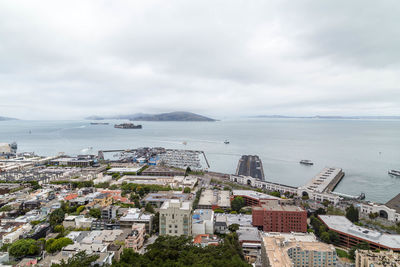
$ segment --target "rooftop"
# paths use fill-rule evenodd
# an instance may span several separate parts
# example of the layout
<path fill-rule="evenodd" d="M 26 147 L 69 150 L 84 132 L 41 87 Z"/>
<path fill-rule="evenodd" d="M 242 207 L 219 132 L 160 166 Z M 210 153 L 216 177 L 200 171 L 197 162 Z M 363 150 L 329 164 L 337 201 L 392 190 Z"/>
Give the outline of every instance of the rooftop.
<path fill-rule="evenodd" d="M 319 217 L 330 229 L 334 230 L 350 235 L 355 236 L 361 239 L 381 245 L 389 248 L 396 249 L 400 249 L 400 235 L 385 234 L 380 232 L 363 227 L 355 225 L 344 216 L 328 215 L 319 215 Z"/>
<path fill-rule="evenodd" d="M 213 206 L 226 207 L 230 207 L 230 191 L 222 190 L 215 190 L 207 189 L 202 192 L 200 198 L 198 205 L 201 206 Z"/>
<path fill-rule="evenodd" d="M 265 199 L 272 200 L 276 199 L 277 200 L 281 198 L 276 197 L 266 194 L 250 190 L 233 190 L 232 193 L 235 196 L 244 196 L 259 200 Z"/>
<path fill-rule="evenodd" d="M 332 181 L 338 174 L 342 172 L 342 169 L 338 168 L 324 168 L 322 171 L 313 178 L 305 185 L 302 188 L 321 193 L 325 191 L 325 190 Z"/>
<path fill-rule="evenodd" d="M 400 213 L 400 193 L 386 203 L 385 205 L 390 208 L 396 210 L 397 213 Z"/>
<path fill-rule="evenodd" d="M 269 202 L 263 203 L 261 207 L 253 207 L 253 210 L 260 210 L 264 209 L 268 211 L 277 211 L 296 212 L 300 212 L 304 211 L 302 208 L 294 205 L 282 204 L 281 204 L 274 201 L 273 202 Z"/>

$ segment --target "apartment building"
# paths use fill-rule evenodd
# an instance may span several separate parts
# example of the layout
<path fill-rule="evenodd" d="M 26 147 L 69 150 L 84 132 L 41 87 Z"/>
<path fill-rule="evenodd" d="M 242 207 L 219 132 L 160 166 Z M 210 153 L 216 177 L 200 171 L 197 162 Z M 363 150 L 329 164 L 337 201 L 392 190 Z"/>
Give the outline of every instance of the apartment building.
<path fill-rule="evenodd" d="M 163 203 L 160 209 L 160 235 L 166 235 L 179 236 L 183 235 L 190 236 L 192 235 L 192 202 L 183 202 L 177 199 L 172 199 Z"/>

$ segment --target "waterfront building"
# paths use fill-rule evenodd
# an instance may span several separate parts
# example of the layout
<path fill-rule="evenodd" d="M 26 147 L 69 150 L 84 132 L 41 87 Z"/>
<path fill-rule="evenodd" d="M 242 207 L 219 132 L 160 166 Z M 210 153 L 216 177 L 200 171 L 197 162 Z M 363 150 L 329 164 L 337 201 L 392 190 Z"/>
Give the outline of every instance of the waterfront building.
<path fill-rule="evenodd" d="M 356 250 L 355 255 L 355 267 L 396 267 L 400 266 L 400 255 L 399 253 L 395 253 L 391 250 L 387 251 L 383 251 L 375 252 L 368 250 Z"/>
<path fill-rule="evenodd" d="M 225 210 L 230 210 L 231 206 L 230 197 L 230 191 L 224 190 L 215 190 L 207 189 L 202 191 L 198 204 L 198 208 L 201 209 L 213 209 L 219 208 Z"/>
<path fill-rule="evenodd" d="M 394 197 L 385 204 L 378 204 L 370 202 L 368 203 L 362 203 L 358 204 L 359 210 L 362 216 L 368 216 L 371 214 L 377 214 L 378 217 L 385 219 L 392 222 L 400 222 L 400 193 Z"/>
<path fill-rule="evenodd" d="M 160 235 L 166 235 L 179 236 L 183 235 L 190 236 L 192 235 L 192 203 L 187 201 L 183 202 L 177 199 L 172 199 L 167 201 L 161 206 L 160 211 L 160 229 L 159 231 Z"/>
<path fill-rule="evenodd" d="M 400 253 L 400 235 L 388 234 L 380 232 L 363 227 L 355 225 L 344 216 L 328 215 L 320 215 L 318 216 L 328 229 L 338 233 L 340 240 L 340 246 L 346 247 L 350 248 L 364 242 L 368 243 L 371 249 L 387 249 L 395 251 Z"/>
<path fill-rule="evenodd" d="M 269 232 L 307 232 L 307 212 L 301 208 L 293 205 L 280 204 L 278 203 L 269 201 L 265 203 L 259 207 L 253 207 L 252 212 L 252 218 L 253 226 L 258 227 L 264 231 Z"/>
<path fill-rule="evenodd" d="M 319 242 L 318 242 L 313 234 L 299 233 L 281 234 L 283 233 L 264 233 L 262 240 L 262 248 L 261 250 L 262 266 L 265 267 L 330 267 L 337 266 L 337 258 L 335 248 L 331 245 Z"/>

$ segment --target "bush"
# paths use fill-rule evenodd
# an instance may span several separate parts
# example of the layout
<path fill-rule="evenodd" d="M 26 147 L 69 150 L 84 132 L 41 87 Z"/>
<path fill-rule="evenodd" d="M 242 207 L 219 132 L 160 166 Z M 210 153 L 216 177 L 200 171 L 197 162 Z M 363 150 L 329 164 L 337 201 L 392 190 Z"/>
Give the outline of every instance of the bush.
<path fill-rule="evenodd" d="M 60 237 L 62 238 L 54 239 L 49 239 L 46 243 L 46 251 L 50 253 L 55 253 L 53 252 L 61 251 L 62 248 L 66 246 L 74 243 L 71 239 L 64 237 Z"/>

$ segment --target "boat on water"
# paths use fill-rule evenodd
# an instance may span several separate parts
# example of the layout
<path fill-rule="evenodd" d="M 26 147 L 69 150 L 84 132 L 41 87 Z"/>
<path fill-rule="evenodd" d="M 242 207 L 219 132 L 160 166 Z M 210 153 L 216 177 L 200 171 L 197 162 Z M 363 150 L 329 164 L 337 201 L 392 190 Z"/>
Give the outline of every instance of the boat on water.
<path fill-rule="evenodd" d="M 225 139 L 224 144 L 230 144 L 230 143 L 227 139 L 226 141 Z"/>
<path fill-rule="evenodd" d="M 305 165 L 313 165 L 313 162 L 310 160 L 302 160 L 298 163 Z"/>
<path fill-rule="evenodd" d="M 389 173 L 388 174 L 393 176 L 400 177 L 400 171 L 398 170 L 391 170 L 387 172 Z"/>
<path fill-rule="evenodd" d="M 89 124 L 94 125 L 109 125 L 109 123 L 107 122 L 92 122 Z"/>
<path fill-rule="evenodd" d="M 125 129 L 142 129 L 142 125 L 136 125 L 132 123 L 123 123 L 121 124 L 116 124 L 115 123 L 114 128 Z"/>

